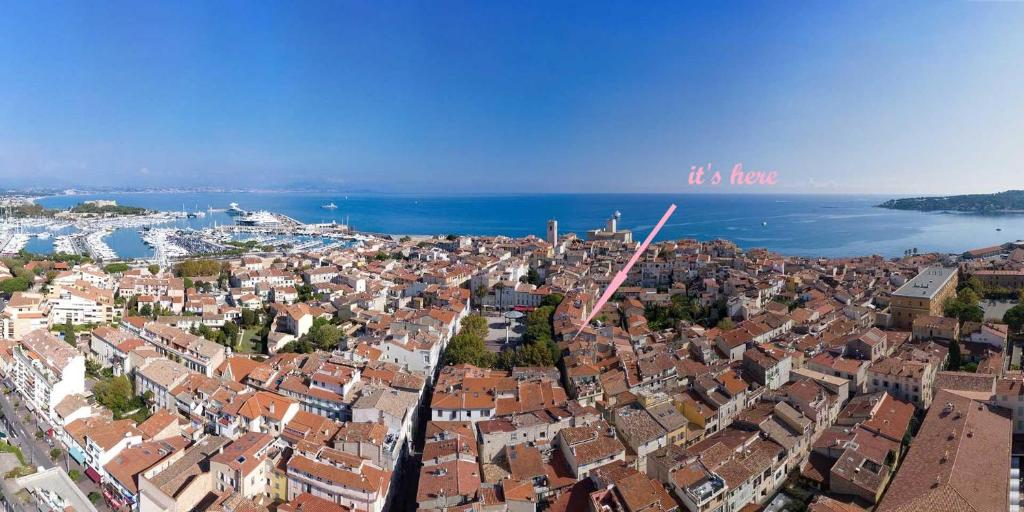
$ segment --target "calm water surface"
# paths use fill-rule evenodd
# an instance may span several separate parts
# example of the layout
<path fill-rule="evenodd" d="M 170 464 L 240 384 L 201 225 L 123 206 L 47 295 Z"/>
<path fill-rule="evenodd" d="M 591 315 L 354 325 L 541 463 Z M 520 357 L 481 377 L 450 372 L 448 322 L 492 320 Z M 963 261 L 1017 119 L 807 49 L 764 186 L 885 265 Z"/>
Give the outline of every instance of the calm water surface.
<path fill-rule="evenodd" d="M 791 195 L 689 195 L 685 194 L 507 195 L 464 196 L 286 193 L 246 193 L 124 193 L 49 197 L 38 201 L 46 207 L 67 207 L 89 199 L 115 199 L 118 204 L 164 210 L 223 208 L 235 201 L 245 210 L 267 209 L 307 222 L 349 221 L 357 230 L 398 234 L 462 234 L 524 236 L 530 234 L 544 236 L 547 218 L 558 219 L 560 233 L 576 232 L 582 236 L 586 230 L 601 226 L 616 209 L 622 213 L 619 227 L 633 230 L 635 239 L 645 236 L 672 202 L 679 206 L 657 239 L 694 238 L 700 239 L 729 238 L 744 248 L 763 247 L 786 254 L 836 256 L 871 254 L 898 256 L 905 250 L 956 252 L 1024 238 L 1024 215 L 974 215 L 886 210 L 872 206 L 890 198 L 879 196 Z M 106 240 L 123 257 L 148 257 L 148 252 L 135 231 L 120 230 Z M 230 223 L 232 218 L 223 213 L 211 213 L 203 219 L 182 220 L 176 225 L 197 227 Z M 52 242 L 33 240 L 28 250 L 44 250 Z M 321 208 L 325 203 L 334 202 L 339 208 L 332 210 Z"/>

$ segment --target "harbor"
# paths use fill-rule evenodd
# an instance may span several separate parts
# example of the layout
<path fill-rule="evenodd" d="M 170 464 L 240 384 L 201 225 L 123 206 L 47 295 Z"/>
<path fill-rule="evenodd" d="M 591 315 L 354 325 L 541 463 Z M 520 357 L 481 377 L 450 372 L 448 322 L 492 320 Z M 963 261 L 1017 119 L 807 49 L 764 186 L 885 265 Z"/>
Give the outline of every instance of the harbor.
<path fill-rule="evenodd" d="M 26 234 L 17 232 L 1 233 L 0 236 L 0 254 L 15 254 L 22 250 L 30 239 L 30 236 Z"/>
<path fill-rule="evenodd" d="M 54 252 L 77 255 L 86 255 L 97 261 L 109 261 L 118 259 L 118 255 L 103 239 L 113 231 L 103 229 L 58 236 L 54 241 Z"/>
<path fill-rule="evenodd" d="M 5 231 L 0 231 L 0 252 L 15 253 L 24 248 L 29 240 L 35 240 L 35 250 L 49 243 L 52 252 L 87 256 L 101 262 L 136 259 L 163 262 L 195 256 L 223 254 L 246 250 L 287 254 L 328 251 L 364 242 L 372 237 L 352 233 L 348 225 L 335 222 L 307 224 L 285 215 L 265 210 L 245 211 L 233 202 L 226 208 L 189 211 L 185 210 L 148 213 L 144 215 L 121 215 L 80 218 L 42 219 L 29 218 L 9 219 L 0 225 Z"/>
<path fill-rule="evenodd" d="M 64 198 L 75 202 L 68 205 L 53 207 L 36 216 L 15 215 L 9 211 L 0 218 L 0 254 L 15 254 L 20 251 L 44 254 L 57 253 L 86 256 L 98 262 L 125 261 L 129 260 L 163 262 L 198 256 L 214 256 L 250 252 L 289 254 L 326 252 L 364 243 L 378 235 L 353 232 L 345 212 L 338 211 L 343 202 L 319 201 L 309 206 L 320 211 L 316 220 L 302 214 L 302 220 L 266 206 L 249 208 L 229 199 L 220 203 L 190 201 L 166 206 L 161 210 L 143 203 L 147 207 L 123 206 L 137 201 L 98 197 L 93 198 Z M 75 206 L 87 203 L 92 211 L 75 211 Z M 109 208 L 105 212 L 96 208 Z"/>

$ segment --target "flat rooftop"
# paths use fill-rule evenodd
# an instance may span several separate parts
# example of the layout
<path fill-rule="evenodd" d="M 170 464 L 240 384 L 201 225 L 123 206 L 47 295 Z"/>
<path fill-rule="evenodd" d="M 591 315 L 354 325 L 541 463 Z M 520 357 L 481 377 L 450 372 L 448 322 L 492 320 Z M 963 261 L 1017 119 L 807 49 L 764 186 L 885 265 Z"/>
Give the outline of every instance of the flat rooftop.
<path fill-rule="evenodd" d="M 922 271 L 894 292 L 894 296 L 932 299 L 945 284 L 957 273 L 958 269 L 954 267 L 929 267 Z"/>
<path fill-rule="evenodd" d="M 55 505 L 78 512 L 97 512 L 97 510 L 79 488 L 60 467 L 54 467 L 34 474 L 17 479 L 16 483 L 23 488 L 39 495 L 39 499 L 48 499 Z"/>

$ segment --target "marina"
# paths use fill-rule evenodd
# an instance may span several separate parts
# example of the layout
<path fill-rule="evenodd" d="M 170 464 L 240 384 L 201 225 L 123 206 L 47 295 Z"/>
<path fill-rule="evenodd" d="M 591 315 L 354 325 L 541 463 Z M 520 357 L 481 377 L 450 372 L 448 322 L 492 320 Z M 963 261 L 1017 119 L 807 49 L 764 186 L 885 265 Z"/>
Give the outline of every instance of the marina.
<path fill-rule="evenodd" d="M 142 235 L 143 242 L 154 249 L 154 258 L 158 260 L 163 259 L 222 252 L 232 247 L 221 244 L 218 238 L 206 236 L 204 231 L 164 228 L 144 231 Z"/>
<path fill-rule="evenodd" d="M 331 201 L 325 197 L 304 199 L 305 213 L 285 206 L 284 213 L 265 201 L 257 201 L 247 194 L 244 200 L 233 200 L 229 195 L 217 201 L 201 196 L 184 200 L 137 195 L 129 197 L 116 196 L 110 201 L 136 205 L 143 196 L 148 212 L 140 215 L 94 214 L 79 214 L 63 211 L 43 217 L 0 218 L 0 242 L 4 251 L 15 252 L 22 249 L 39 253 L 61 252 L 85 255 L 100 261 L 125 260 L 146 260 L 163 261 L 197 256 L 236 253 L 240 250 L 282 254 L 321 253 L 363 243 L 379 235 L 372 233 L 354 233 L 348 220 L 352 200 L 346 196 L 344 203 Z M 82 197 L 60 199 L 74 205 L 83 201 Z M 91 200 L 104 200 L 107 196 L 101 196 Z"/>
<path fill-rule="evenodd" d="M 119 259 L 117 254 L 103 239 L 112 233 L 108 228 L 87 232 L 81 232 L 58 236 L 54 241 L 54 252 L 78 255 L 87 255 L 97 261 L 109 261 Z"/>
<path fill-rule="evenodd" d="M 30 237 L 29 235 L 22 233 L 15 232 L 11 233 L 0 234 L 0 254 L 15 254 L 22 250 L 28 242 Z"/>
<path fill-rule="evenodd" d="M 98 261 L 107 261 L 117 259 L 117 253 L 108 245 L 104 242 L 103 238 L 110 234 L 111 230 L 98 230 L 85 234 L 83 238 L 86 251 L 90 257 Z"/>

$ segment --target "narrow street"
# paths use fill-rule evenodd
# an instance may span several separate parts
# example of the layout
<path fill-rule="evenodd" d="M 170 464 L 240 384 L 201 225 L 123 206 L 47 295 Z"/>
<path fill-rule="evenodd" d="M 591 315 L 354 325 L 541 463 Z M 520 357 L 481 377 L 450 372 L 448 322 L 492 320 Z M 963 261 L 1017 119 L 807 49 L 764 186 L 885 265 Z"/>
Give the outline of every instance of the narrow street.
<path fill-rule="evenodd" d="M 22 405 L 16 408 L 12 402 L 23 400 L 15 391 L 9 395 L 0 393 L 0 409 L 3 413 L 3 417 L 0 421 L 0 426 L 8 435 L 8 442 L 20 448 L 28 465 L 35 467 L 41 466 L 46 469 L 59 465 L 66 473 L 70 470 L 77 470 L 82 476 L 76 484 L 87 497 L 90 492 L 101 492 L 99 486 L 85 477 L 85 468 L 72 459 L 65 448 L 61 443 L 54 441 L 54 447 L 61 448 L 62 456 L 55 462 L 50 459 L 49 452 L 52 448 L 45 439 L 37 441 L 35 433 L 39 430 L 34 424 L 26 425 L 23 418 L 26 414 L 33 414 Z M 94 505 L 100 510 L 107 510 L 102 501 Z"/>
<path fill-rule="evenodd" d="M 22 450 L 27 464 L 47 468 L 56 466 L 47 453 L 51 450 L 45 440 L 37 440 L 35 436 L 37 429 L 34 425 L 26 425 L 23 420 L 24 415 L 32 413 L 23 406 L 16 408 L 12 402 L 14 400 L 20 400 L 19 395 L 12 393 L 10 395 L 0 394 L 0 407 L 4 413 L 2 422 L 4 431 L 8 434 L 8 441 Z"/>

